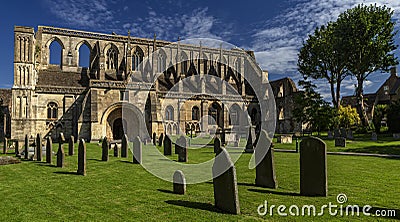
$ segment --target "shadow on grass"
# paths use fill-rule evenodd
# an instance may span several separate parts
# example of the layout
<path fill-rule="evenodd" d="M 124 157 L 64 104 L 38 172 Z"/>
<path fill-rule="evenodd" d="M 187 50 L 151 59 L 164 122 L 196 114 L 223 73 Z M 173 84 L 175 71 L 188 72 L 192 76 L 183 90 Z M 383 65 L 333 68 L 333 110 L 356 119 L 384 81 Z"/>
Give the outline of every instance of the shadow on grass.
<path fill-rule="evenodd" d="M 270 190 L 255 189 L 252 188 L 248 189 L 248 191 L 261 193 L 272 194 L 287 196 L 300 196 L 300 194 L 298 193 L 287 192 L 283 192 Z"/>
<path fill-rule="evenodd" d="M 396 145 L 393 145 L 389 146 L 372 146 L 356 148 L 352 148 L 346 149 L 346 152 L 365 153 L 380 154 L 399 155 L 400 155 L 400 146 Z"/>
<path fill-rule="evenodd" d="M 58 166 L 55 165 L 42 162 L 33 162 L 36 164 L 40 166 L 51 167 L 55 168 Z"/>
<path fill-rule="evenodd" d="M 212 212 L 222 213 L 226 214 L 226 213 L 218 209 L 211 204 L 209 203 L 194 202 L 190 201 L 176 200 L 167 200 L 166 203 L 178 206 L 186 207 L 194 209 L 206 210 Z"/>
<path fill-rule="evenodd" d="M 71 175 L 81 175 L 76 172 L 69 172 L 65 171 L 62 171 L 58 172 L 52 172 L 56 174 Z"/>
<path fill-rule="evenodd" d="M 123 160 L 118 161 L 122 163 L 133 164 L 133 162 L 131 161 Z"/>
<path fill-rule="evenodd" d="M 105 162 L 107 161 L 103 161 L 100 159 L 96 159 L 92 158 L 90 159 L 86 159 L 88 160 L 100 162 Z"/>
<path fill-rule="evenodd" d="M 156 189 L 159 191 L 165 193 L 174 194 L 174 192 L 170 190 L 160 189 Z"/>

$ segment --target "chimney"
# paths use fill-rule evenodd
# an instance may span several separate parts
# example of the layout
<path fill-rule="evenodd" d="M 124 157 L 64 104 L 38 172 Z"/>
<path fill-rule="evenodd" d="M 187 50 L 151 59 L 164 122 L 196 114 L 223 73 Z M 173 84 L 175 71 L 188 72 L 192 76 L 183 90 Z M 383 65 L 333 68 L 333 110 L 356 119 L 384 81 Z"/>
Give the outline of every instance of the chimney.
<path fill-rule="evenodd" d="M 393 76 L 397 77 L 397 70 L 395 66 L 393 67 L 391 67 L 390 72 L 391 76 Z"/>

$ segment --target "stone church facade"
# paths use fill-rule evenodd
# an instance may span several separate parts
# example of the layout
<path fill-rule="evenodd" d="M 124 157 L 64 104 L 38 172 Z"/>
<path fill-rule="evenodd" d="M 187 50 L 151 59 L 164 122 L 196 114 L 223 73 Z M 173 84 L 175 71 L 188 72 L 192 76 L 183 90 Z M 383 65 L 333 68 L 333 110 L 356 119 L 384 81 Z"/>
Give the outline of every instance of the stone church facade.
<path fill-rule="evenodd" d="M 210 48 L 199 45 L 182 44 L 153 39 L 148 39 L 112 34 L 112 35 L 51 27 L 39 26 L 36 33 L 32 27 L 16 26 L 14 30 L 14 82 L 12 90 L 11 125 L 11 138 L 22 140 L 27 135 L 34 135 L 39 133 L 43 136 L 50 136 L 56 140 L 61 132 L 66 136 L 72 135 L 76 138 L 83 138 L 89 141 L 106 137 L 113 140 L 120 139 L 126 132 L 131 138 L 135 136 L 146 137 L 135 128 L 146 127 L 150 135 L 164 133 L 175 134 L 179 132 L 209 133 L 223 130 L 228 131 L 234 127 L 242 125 L 249 119 L 241 111 L 245 110 L 255 128 L 260 125 L 260 107 L 251 86 L 243 78 L 250 69 L 260 69 L 255 65 L 254 52 L 237 49 Z M 218 86 L 211 82 L 202 82 L 197 96 L 192 96 L 181 89 L 173 99 L 166 97 L 168 91 L 182 79 L 198 75 L 211 75 L 222 79 L 229 83 L 230 87 Z M 59 64 L 51 64 L 50 44 L 59 44 L 60 48 L 61 60 Z M 88 67 L 80 67 L 79 49 L 84 46 L 90 50 Z M 124 117 L 122 107 L 128 107 L 129 117 Z M 124 131 L 124 125 L 133 123 L 136 127 L 128 127 L 130 132 Z M 226 92 L 233 89 L 237 96 L 228 96 Z M 159 75 L 154 84 L 151 80 L 155 73 Z M 203 93 L 206 88 L 212 91 L 213 95 Z M 201 118 L 205 114 L 211 116 L 213 120 Z M 217 94 L 225 103 L 215 98 Z M 249 61 L 244 58 L 249 56 L 253 58 Z M 146 62 L 148 56 L 153 57 Z M 256 70 L 265 75 L 261 70 Z M 141 107 L 146 111 L 141 112 Z"/>

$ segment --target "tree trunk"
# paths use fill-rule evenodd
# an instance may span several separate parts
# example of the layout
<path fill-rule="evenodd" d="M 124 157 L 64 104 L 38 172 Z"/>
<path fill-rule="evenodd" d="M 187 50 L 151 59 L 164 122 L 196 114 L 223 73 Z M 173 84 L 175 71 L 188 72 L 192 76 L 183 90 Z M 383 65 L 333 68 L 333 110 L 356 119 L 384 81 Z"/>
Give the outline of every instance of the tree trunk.
<path fill-rule="evenodd" d="M 358 79 L 358 84 L 356 90 L 356 97 L 357 101 L 356 108 L 360 118 L 362 126 L 367 127 L 368 125 L 368 119 L 364 109 L 363 96 L 363 79 Z"/>
<path fill-rule="evenodd" d="M 341 81 L 338 80 L 337 82 L 336 91 L 336 101 L 335 108 L 339 108 L 340 106 L 340 89 Z"/>
<path fill-rule="evenodd" d="M 330 85 L 331 95 L 332 99 L 332 103 L 335 108 L 337 108 L 337 101 L 335 95 L 334 82 L 330 80 L 329 79 Z"/>

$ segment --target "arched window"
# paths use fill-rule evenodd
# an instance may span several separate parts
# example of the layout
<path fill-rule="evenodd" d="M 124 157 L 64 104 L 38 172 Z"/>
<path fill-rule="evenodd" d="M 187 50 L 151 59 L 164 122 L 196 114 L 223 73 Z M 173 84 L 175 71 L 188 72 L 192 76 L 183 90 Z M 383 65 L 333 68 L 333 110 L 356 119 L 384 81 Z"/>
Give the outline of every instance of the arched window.
<path fill-rule="evenodd" d="M 86 42 L 79 47 L 79 67 L 84 67 L 89 68 L 90 62 L 90 49 L 89 44 L 88 46 Z"/>
<path fill-rule="evenodd" d="M 143 60 L 144 54 L 140 47 L 137 46 L 135 49 L 135 50 L 132 56 L 132 70 L 134 71 L 138 71 L 139 67 L 139 66 Z"/>
<path fill-rule="evenodd" d="M 162 51 L 160 51 L 158 55 L 157 64 L 157 69 L 159 73 L 164 72 L 166 68 L 166 57 Z"/>
<path fill-rule="evenodd" d="M 115 70 L 117 69 L 118 59 L 118 51 L 117 49 L 113 44 L 107 51 L 106 65 L 106 69 L 109 70 Z"/>
<path fill-rule="evenodd" d="M 217 103 L 213 103 L 209 108 L 208 113 L 209 117 L 208 118 L 208 124 L 217 124 L 218 120 L 218 107 Z"/>
<path fill-rule="evenodd" d="M 195 107 L 192 107 L 192 120 L 198 120 L 196 121 L 200 120 L 200 111 L 198 107 L 197 106 L 193 106 Z"/>
<path fill-rule="evenodd" d="M 173 121 L 174 119 L 174 108 L 172 106 L 168 106 L 166 109 L 165 114 L 165 119 L 168 121 Z"/>
<path fill-rule="evenodd" d="M 188 70 L 188 60 L 187 56 L 183 51 L 180 59 L 181 65 L 181 74 L 186 74 Z"/>
<path fill-rule="evenodd" d="M 240 116 L 239 112 L 240 108 L 239 106 L 235 104 L 235 105 L 232 106 L 229 113 L 230 121 L 230 125 L 239 125 L 239 114 Z"/>
<path fill-rule="evenodd" d="M 50 45 L 49 48 L 49 64 L 57 65 L 61 65 L 62 63 L 62 47 L 60 43 L 57 40 L 53 40 Z"/>
<path fill-rule="evenodd" d="M 47 106 L 47 119 L 53 119 L 53 120 L 58 118 L 58 105 L 54 102 L 50 102 Z"/>

